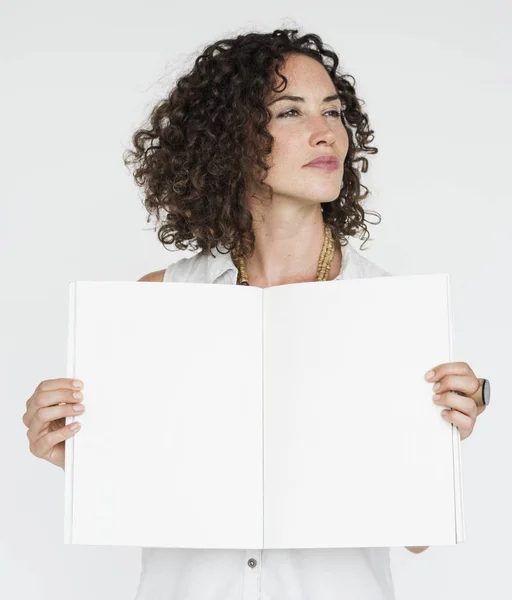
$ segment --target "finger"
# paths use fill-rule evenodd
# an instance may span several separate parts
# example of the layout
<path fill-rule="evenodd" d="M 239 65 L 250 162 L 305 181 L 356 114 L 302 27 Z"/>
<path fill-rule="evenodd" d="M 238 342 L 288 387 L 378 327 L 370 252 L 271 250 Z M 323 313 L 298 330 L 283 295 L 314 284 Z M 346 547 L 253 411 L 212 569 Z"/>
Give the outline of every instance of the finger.
<path fill-rule="evenodd" d="M 32 403 L 34 396 L 38 395 L 41 392 L 51 392 L 62 389 L 63 390 L 70 390 L 74 391 L 83 389 L 83 383 L 80 379 L 66 378 L 57 378 L 55 379 L 43 380 L 36 387 L 33 394 L 26 402 L 26 407 L 27 411 Z M 78 385 L 74 385 L 76 381 Z"/>
<path fill-rule="evenodd" d="M 470 378 L 467 380 L 469 386 L 470 386 L 468 395 L 473 395 L 479 388 L 480 384 L 473 371 L 466 362 L 450 362 L 448 363 L 443 363 L 436 366 L 425 374 L 425 378 L 429 381 L 434 382 L 438 382 L 443 378 L 449 376 L 461 376 Z"/>
<path fill-rule="evenodd" d="M 449 391 L 459 392 L 468 396 L 472 396 L 479 387 L 479 383 L 473 373 L 468 375 L 445 375 L 433 385 L 433 392 L 438 394 Z"/>
<path fill-rule="evenodd" d="M 83 383 L 80 379 L 66 378 L 57 378 L 55 379 L 50 379 L 41 381 L 37 386 L 35 391 L 54 391 L 60 389 L 83 389 Z M 74 380 L 81 384 L 77 387 L 73 385 Z"/>
<path fill-rule="evenodd" d="M 453 392 L 444 392 L 446 393 L 433 395 L 433 400 L 435 404 L 456 410 L 464 414 L 472 419 L 475 419 L 477 415 L 477 406 L 473 399 L 469 398 L 470 397 L 460 395 Z"/>
<path fill-rule="evenodd" d="M 456 410 L 448 410 L 446 414 L 442 414 L 442 417 L 449 422 L 454 424 L 460 430 L 461 441 L 468 437 L 471 433 L 474 427 L 474 420 Z"/>
<path fill-rule="evenodd" d="M 31 442 L 29 447 L 32 454 L 39 458 L 45 458 L 57 444 L 71 437 L 79 431 L 81 424 L 77 421 L 55 431 L 46 434 L 33 442 Z M 79 426 L 74 432 L 71 428 L 74 424 Z"/>
<path fill-rule="evenodd" d="M 37 411 L 44 407 L 61 404 L 62 403 L 78 403 L 83 401 L 83 394 L 79 391 L 72 391 L 73 388 L 69 389 L 59 389 L 51 391 L 39 391 L 34 393 L 31 398 L 26 411 L 22 419 L 25 426 L 29 427 Z M 73 394 L 77 394 L 76 398 Z"/>
<path fill-rule="evenodd" d="M 77 416 L 83 414 L 85 407 L 81 402 L 76 404 L 67 404 L 43 408 L 37 411 L 27 431 L 27 438 L 34 443 L 41 434 L 41 432 L 50 422 L 70 416 Z"/>
<path fill-rule="evenodd" d="M 41 391 L 35 392 L 31 398 L 29 405 L 26 412 L 23 417 L 23 423 L 28 427 L 29 427 L 37 411 L 44 407 L 66 403 L 77 403 L 83 401 L 83 396 L 82 392 L 76 391 L 58 389 L 53 391 Z"/>
<path fill-rule="evenodd" d="M 466 362 L 449 362 L 440 364 L 432 368 L 431 371 L 434 371 L 434 375 L 427 377 L 430 371 L 425 374 L 426 378 L 430 381 L 436 381 L 443 377 L 447 375 L 468 375 L 474 372 Z"/>

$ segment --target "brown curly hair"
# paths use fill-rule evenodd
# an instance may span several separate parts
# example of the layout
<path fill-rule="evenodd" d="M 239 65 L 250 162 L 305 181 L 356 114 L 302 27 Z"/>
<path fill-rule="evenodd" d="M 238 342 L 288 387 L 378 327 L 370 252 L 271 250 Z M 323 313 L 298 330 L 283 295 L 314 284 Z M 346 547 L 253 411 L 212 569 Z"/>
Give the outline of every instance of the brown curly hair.
<path fill-rule="evenodd" d="M 263 182 L 268 170 L 265 160 L 272 150 L 273 138 L 265 127 L 272 117 L 264 101 L 270 91 L 282 91 L 273 87 L 274 72 L 287 84 L 287 78 L 278 70 L 290 53 L 303 54 L 315 59 L 325 67 L 344 105 L 340 117 L 348 133 L 349 147 L 344 163 L 343 182 L 338 199 L 322 204 L 323 220 L 330 226 L 335 240 L 346 246 L 347 237 L 365 231 L 364 243 L 370 236 L 365 221 L 365 212 L 360 204 L 370 191 L 361 183 L 357 163 L 361 163 L 362 173 L 368 170 L 368 161 L 362 154 L 375 154 L 379 150 L 366 144 L 374 139 L 367 116 L 360 107 L 365 103 L 356 97 L 354 77 L 338 72 L 339 59 L 333 51 L 326 48 L 317 34 L 297 35 L 298 29 L 278 29 L 270 33 L 253 32 L 212 43 L 196 59 L 192 70 L 178 79 L 171 92 L 152 109 L 147 126 L 136 131 L 132 137 L 133 149 L 123 154 L 124 165 L 136 164 L 133 175 L 137 185 L 144 188 L 144 203 L 150 217 L 156 215 L 159 241 L 165 246 L 174 245 L 178 250 L 199 249 L 205 255 L 221 245 L 236 258 L 252 256 L 255 239 L 252 229 L 252 216 L 247 206 L 247 195 L 254 182 L 269 189 L 272 199 L 272 187 Z M 377 216 L 381 221 L 379 213 L 366 211 Z"/>

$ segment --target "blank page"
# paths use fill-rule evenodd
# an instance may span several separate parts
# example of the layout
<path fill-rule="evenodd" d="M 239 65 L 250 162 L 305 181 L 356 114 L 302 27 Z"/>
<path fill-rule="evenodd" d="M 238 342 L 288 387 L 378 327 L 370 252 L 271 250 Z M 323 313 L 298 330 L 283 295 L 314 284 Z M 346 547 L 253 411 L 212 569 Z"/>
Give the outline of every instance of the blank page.
<path fill-rule="evenodd" d="M 264 290 L 264 548 L 316 548 L 373 546 L 437 545 L 457 543 L 463 540 L 458 429 L 439 416 L 442 408 L 432 402 L 432 384 L 423 378 L 429 368 L 452 360 L 451 315 L 448 275 L 413 275 L 285 285 Z"/>
<path fill-rule="evenodd" d="M 262 547 L 262 354 L 261 290 L 198 283 L 110 282 L 81 281 L 70 284 L 70 316 L 67 376 L 83 379 L 85 413 L 76 419 L 83 423 L 81 430 L 66 443 L 66 490 L 65 543 L 156 547 L 211 548 Z"/>

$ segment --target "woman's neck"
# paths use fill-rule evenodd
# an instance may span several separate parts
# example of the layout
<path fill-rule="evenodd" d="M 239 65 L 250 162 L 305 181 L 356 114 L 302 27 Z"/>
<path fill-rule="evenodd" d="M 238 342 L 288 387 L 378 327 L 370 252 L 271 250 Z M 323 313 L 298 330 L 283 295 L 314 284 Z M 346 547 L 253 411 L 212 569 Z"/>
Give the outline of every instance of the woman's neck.
<path fill-rule="evenodd" d="M 302 243 L 295 248 L 297 254 L 293 253 L 292 246 L 282 243 L 267 244 L 262 252 L 256 245 L 252 257 L 245 259 L 245 269 L 251 286 L 262 288 L 293 283 L 314 282 L 316 278 L 318 263 L 324 241 L 323 226 L 322 229 L 322 236 L 307 243 Z M 335 240 L 335 251 L 327 279 L 332 280 L 336 278 L 341 270 L 342 258 L 341 245 Z"/>

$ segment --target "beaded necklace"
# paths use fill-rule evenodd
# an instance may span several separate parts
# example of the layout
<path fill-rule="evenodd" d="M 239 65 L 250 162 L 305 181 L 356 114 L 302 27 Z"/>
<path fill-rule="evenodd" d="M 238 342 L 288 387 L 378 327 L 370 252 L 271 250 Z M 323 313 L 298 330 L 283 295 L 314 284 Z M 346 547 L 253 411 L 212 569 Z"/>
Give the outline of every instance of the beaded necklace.
<path fill-rule="evenodd" d="M 318 263 L 315 281 L 324 281 L 328 280 L 329 273 L 334 255 L 335 249 L 334 239 L 330 228 L 326 223 L 324 226 L 324 241 Z M 239 260 L 235 263 L 238 269 L 237 285 L 249 285 L 248 277 L 245 268 L 244 258 L 240 257 Z"/>

